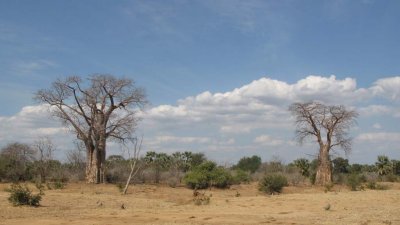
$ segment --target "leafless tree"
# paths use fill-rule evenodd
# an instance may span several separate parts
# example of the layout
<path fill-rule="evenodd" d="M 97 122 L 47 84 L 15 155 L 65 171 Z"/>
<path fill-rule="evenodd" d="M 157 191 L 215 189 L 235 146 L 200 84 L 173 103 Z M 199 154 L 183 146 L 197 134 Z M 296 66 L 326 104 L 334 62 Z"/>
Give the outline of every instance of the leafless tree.
<path fill-rule="evenodd" d="M 332 149 L 336 147 L 341 147 L 347 154 L 351 149 L 351 139 L 348 134 L 348 130 L 356 123 L 356 119 L 358 115 L 354 110 L 348 110 L 343 106 L 330 106 L 315 102 L 308 103 L 295 103 L 290 106 L 289 110 L 295 117 L 295 122 L 297 127 L 296 134 L 297 139 L 300 144 L 309 137 L 317 141 L 319 145 L 318 166 L 316 176 L 316 185 L 325 185 L 332 182 L 332 169 L 329 154 Z"/>
<path fill-rule="evenodd" d="M 78 140 L 74 142 L 75 148 L 71 149 L 72 150 L 67 151 L 66 155 L 71 171 L 74 175 L 72 177 L 80 181 L 85 179 L 85 167 L 86 155 L 85 153 L 86 151 L 84 143 Z"/>
<path fill-rule="evenodd" d="M 130 172 L 127 181 L 123 190 L 123 194 L 125 195 L 126 194 L 130 184 L 132 178 L 136 176 L 136 174 L 140 171 L 141 167 L 138 162 L 139 162 L 139 158 L 143 139 L 143 136 L 139 141 L 138 138 L 134 138 L 130 140 L 131 143 L 133 147 L 128 146 L 130 145 L 125 145 L 126 151 L 128 155 L 128 159 L 130 168 Z"/>
<path fill-rule="evenodd" d="M 33 147 L 36 151 L 37 155 L 37 159 L 38 167 L 37 167 L 40 177 L 40 181 L 43 182 L 41 183 L 46 182 L 46 178 L 49 172 L 50 162 L 53 158 L 53 152 L 55 151 L 55 147 L 53 143 L 49 137 L 42 137 L 35 141 Z"/>
<path fill-rule="evenodd" d="M 86 160 L 84 152 L 85 152 L 85 148 L 84 144 L 80 141 L 76 141 L 75 143 L 74 141 L 75 147 L 75 148 L 68 151 L 66 154 L 67 159 L 69 163 L 70 164 L 74 167 L 76 167 L 78 168 L 85 163 L 85 159 Z"/>
<path fill-rule="evenodd" d="M 78 139 L 84 143 L 87 155 L 86 159 L 86 183 L 101 183 L 105 182 L 106 140 L 112 140 L 123 141 L 132 137 L 135 128 L 139 119 L 137 115 L 138 110 L 141 110 L 146 103 L 146 99 L 144 90 L 135 86 L 134 82 L 130 79 L 118 78 L 111 75 L 96 74 L 91 76 L 87 79 L 82 79 L 76 76 L 69 77 L 55 81 L 49 89 L 43 89 L 38 91 L 35 97 L 40 102 L 49 104 L 54 116 L 62 121 L 64 125 L 70 127 L 72 131 L 76 133 Z"/>

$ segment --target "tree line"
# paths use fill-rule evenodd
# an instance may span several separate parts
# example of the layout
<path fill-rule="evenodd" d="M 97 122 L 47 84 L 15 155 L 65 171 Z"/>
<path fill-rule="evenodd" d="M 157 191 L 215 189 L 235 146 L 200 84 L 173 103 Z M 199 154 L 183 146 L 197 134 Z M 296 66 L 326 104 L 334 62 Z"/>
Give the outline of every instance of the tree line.
<path fill-rule="evenodd" d="M 137 159 L 138 171 L 129 183 L 136 184 L 164 184 L 173 187 L 185 185 L 190 188 L 197 189 L 212 187 L 223 188 L 236 184 L 260 181 L 267 174 L 283 174 L 291 185 L 308 184 L 315 184 L 318 168 L 318 159 L 311 159 L 301 158 L 287 164 L 283 163 L 279 158 L 273 158 L 263 163 L 259 156 L 243 157 L 235 164 L 231 166 L 220 166 L 208 159 L 204 154 L 187 151 L 183 152 L 167 153 L 150 151 Z M 67 155 L 68 160 L 64 163 L 54 159 L 53 154 L 56 148 L 48 137 L 36 141 L 31 145 L 20 143 L 12 143 L 0 149 L 0 181 L 7 182 L 30 181 L 43 183 L 48 182 L 72 182 L 85 180 L 85 161 L 82 146 L 76 145 L 76 149 L 69 151 Z M 366 181 L 398 181 L 400 174 L 400 161 L 381 155 L 374 164 L 350 164 L 348 160 L 341 157 L 331 159 L 331 163 L 333 183 L 341 184 L 346 182 L 349 177 L 355 174 Z M 105 182 L 121 185 L 125 183 L 130 172 L 131 158 L 125 158 L 121 155 L 110 155 L 105 162 Z"/>

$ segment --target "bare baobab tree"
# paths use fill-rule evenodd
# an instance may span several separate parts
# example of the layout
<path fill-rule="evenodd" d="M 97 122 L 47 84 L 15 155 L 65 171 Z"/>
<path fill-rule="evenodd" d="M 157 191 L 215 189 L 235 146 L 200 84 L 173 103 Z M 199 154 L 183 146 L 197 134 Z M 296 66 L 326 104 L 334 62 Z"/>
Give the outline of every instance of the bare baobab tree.
<path fill-rule="evenodd" d="M 351 147 L 351 139 L 348 134 L 348 130 L 356 123 L 357 112 L 351 110 L 347 110 L 344 106 L 329 106 L 315 102 L 308 103 L 295 103 L 290 106 L 289 110 L 295 117 L 295 122 L 297 127 L 296 132 L 296 136 L 300 144 L 307 138 L 311 138 L 317 141 L 319 145 L 318 165 L 315 183 L 318 185 L 324 185 L 332 182 L 332 168 L 329 154 L 332 149 L 336 147 L 341 147 L 346 153 L 350 151 Z"/>
<path fill-rule="evenodd" d="M 86 159 L 86 183 L 103 183 L 105 174 L 106 144 L 106 140 L 112 140 L 123 141 L 132 137 L 135 128 L 139 119 L 137 115 L 138 110 L 142 109 L 146 101 L 144 90 L 135 86 L 134 81 L 130 79 L 118 78 L 111 75 L 95 74 L 86 79 L 82 79 L 76 76 L 67 77 L 66 79 L 54 81 L 49 89 L 43 89 L 38 91 L 35 97 L 39 102 L 46 103 L 51 106 L 51 110 L 54 116 L 59 119 L 76 134 L 78 139 L 84 143 L 87 155 Z"/>

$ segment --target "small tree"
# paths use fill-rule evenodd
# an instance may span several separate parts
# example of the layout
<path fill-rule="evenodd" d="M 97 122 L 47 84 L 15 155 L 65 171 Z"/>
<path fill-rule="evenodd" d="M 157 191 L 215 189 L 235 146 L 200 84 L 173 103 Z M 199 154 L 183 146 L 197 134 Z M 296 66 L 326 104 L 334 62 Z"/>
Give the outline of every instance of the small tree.
<path fill-rule="evenodd" d="M 126 194 L 128 189 L 131 182 L 131 179 L 136 176 L 137 173 L 139 172 L 141 165 L 139 165 L 139 159 L 142 143 L 143 138 L 142 138 L 139 140 L 136 138 L 130 140 L 133 146 L 133 148 L 131 148 L 128 146 L 127 145 L 126 151 L 128 155 L 128 159 L 130 168 L 130 172 L 125 185 L 123 191 L 124 196 Z"/>
<path fill-rule="evenodd" d="M 309 160 L 304 158 L 299 158 L 301 159 L 294 160 L 294 162 L 295 166 L 299 169 L 301 174 L 305 177 L 309 177 L 310 175 L 310 164 Z"/>
<path fill-rule="evenodd" d="M 392 171 L 394 175 L 400 175 L 400 161 L 398 160 L 391 160 L 392 167 Z"/>
<path fill-rule="evenodd" d="M 149 151 L 151 152 L 147 152 L 145 158 L 144 157 L 145 162 L 153 168 L 154 172 L 154 181 L 155 183 L 159 183 L 161 174 L 161 171 L 166 170 L 171 164 L 171 157 L 165 153 L 157 153 L 153 151 Z"/>
<path fill-rule="evenodd" d="M 390 174 L 392 170 L 392 166 L 390 161 L 388 157 L 383 155 L 379 155 L 375 164 L 379 175 L 385 175 Z"/>
<path fill-rule="evenodd" d="M 244 171 L 249 171 L 252 173 L 253 173 L 257 170 L 258 170 L 262 162 L 261 163 L 261 158 L 258 156 L 254 155 L 251 157 L 244 157 L 239 160 L 237 164 L 234 168 L 236 169 L 240 169 Z"/>
<path fill-rule="evenodd" d="M 307 138 L 312 138 L 317 141 L 319 146 L 318 165 L 316 176 L 315 184 L 322 185 L 326 185 L 332 182 L 332 168 L 329 154 L 332 149 L 336 147 L 340 147 L 346 151 L 344 152 L 349 152 L 351 148 L 351 138 L 348 137 L 348 130 L 355 124 L 355 120 L 358 115 L 354 110 L 348 110 L 343 106 L 329 106 L 316 102 L 312 102 L 310 103 L 295 103 L 290 106 L 289 110 L 295 118 L 295 122 L 297 127 L 296 132 L 297 139 L 300 144 Z"/>
<path fill-rule="evenodd" d="M 50 168 L 50 162 L 53 158 L 53 152 L 55 151 L 55 147 L 50 138 L 48 137 L 44 137 L 35 141 L 34 145 L 34 149 L 35 149 L 37 154 L 37 158 L 36 165 L 37 163 L 37 168 L 40 178 L 40 182 L 42 183 L 46 182 L 46 178 L 48 177 Z"/>
<path fill-rule="evenodd" d="M 332 159 L 333 167 L 333 172 L 337 174 L 342 173 L 349 173 L 350 169 L 350 165 L 349 164 L 348 159 L 345 159 L 341 157 L 338 157 L 333 160 Z"/>

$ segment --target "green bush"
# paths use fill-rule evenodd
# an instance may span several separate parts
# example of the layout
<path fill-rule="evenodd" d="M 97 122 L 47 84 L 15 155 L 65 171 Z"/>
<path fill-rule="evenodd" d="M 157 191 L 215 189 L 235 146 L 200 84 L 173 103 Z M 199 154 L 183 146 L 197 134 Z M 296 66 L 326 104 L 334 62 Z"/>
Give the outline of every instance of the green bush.
<path fill-rule="evenodd" d="M 301 174 L 305 177 L 309 177 L 310 175 L 310 165 L 311 167 L 309 160 L 308 160 L 304 158 L 299 158 L 301 159 L 294 160 L 294 165 L 299 169 Z"/>
<path fill-rule="evenodd" d="M 10 195 L 9 199 L 8 197 L 9 202 L 13 204 L 15 206 L 24 205 L 35 206 L 39 206 L 42 196 L 41 198 L 42 192 L 38 194 L 32 194 L 28 187 L 25 185 L 26 186 L 22 186 L 19 184 L 12 184 L 10 190 L 9 189 Z"/>
<path fill-rule="evenodd" d="M 254 173 L 261 165 L 261 158 L 258 156 L 254 155 L 251 157 L 245 157 L 241 158 L 236 166 L 234 166 L 235 169 L 239 169 L 244 171 L 248 171 L 252 173 Z"/>
<path fill-rule="evenodd" d="M 224 188 L 229 187 L 232 182 L 232 177 L 228 171 L 223 168 L 219 167 L 213 162 L 207 161 L 187 173 L 183 180 L 187 186 L 193 189 L 202 189 L 207 188 L 213 186 L 219 188 Z"/>
<path fill-rule="evenodd" d="M 397 182 L 398 180 L 398 176 L 397 176 L 393 174 L 389 174 L 385 175 L 383 180 L 384 180 L 388 182 Z"/>
<path fill-rule="evenodd" d="M 373 181 L 371 181 L 367 183 L 366 187 L 372 190 L 386 190 L 390 188 L 386 185 L 380 184 Z"/>
<path fill-rule="evenodd" d="M 251 181 L 251 177 L 248 172 L 247 172 L 239 169 L 235 171 L 233 177 L 233 183 L 237 184 L 244 183 L 249 183 Z"/>
<path fill-rule="evenodd" d="M 353 191 L 361 190 L 362 188 L 361 184 L 362 182 L 360 176 L 361 175 L 355 174 L 350 174 L 347 178 L 347 186 Z"/>
<path fill-rule="evenodd" d="M 288 185 L 287 178 L 284 176 L 280 174 L 269 174 L 271 175 L 266 175 L 259 183 L 259 190 L 264 192 L 268 194 L 279 193 L 282 191 L 283 187 Z"/>

